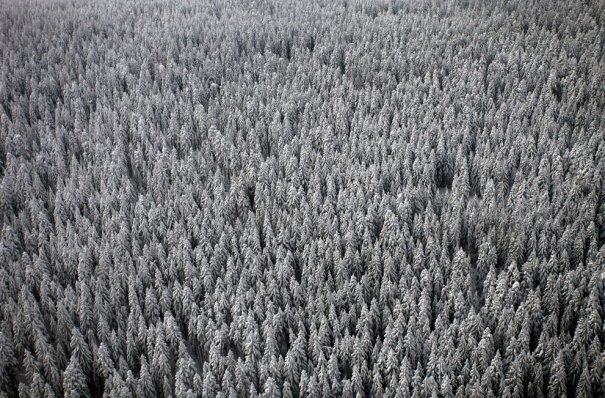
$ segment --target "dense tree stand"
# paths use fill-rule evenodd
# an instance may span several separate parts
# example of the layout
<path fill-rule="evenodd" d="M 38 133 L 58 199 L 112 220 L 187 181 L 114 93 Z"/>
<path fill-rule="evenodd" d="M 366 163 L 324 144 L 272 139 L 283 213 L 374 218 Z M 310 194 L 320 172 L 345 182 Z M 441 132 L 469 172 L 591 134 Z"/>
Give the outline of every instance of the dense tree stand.
<path fill-rule="evenodd" d="M 605 397 L 605 1 L 557 0 L 280 0 L 131 0 L 0 0 L 0 398 L 9 397 L 287 397 L 444 397 Z"/>

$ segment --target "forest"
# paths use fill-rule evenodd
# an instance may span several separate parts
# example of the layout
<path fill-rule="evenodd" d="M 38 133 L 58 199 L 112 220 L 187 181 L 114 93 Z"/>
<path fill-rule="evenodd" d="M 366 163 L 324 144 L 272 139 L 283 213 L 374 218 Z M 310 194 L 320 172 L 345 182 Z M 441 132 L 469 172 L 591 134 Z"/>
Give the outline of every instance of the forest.
<path fill-rule="evenodd" d="M 342 397 L 444 398 L 605 397 L 605 0 L 0 0 L 0 397 L 127 397 L 295 398 Z"/>

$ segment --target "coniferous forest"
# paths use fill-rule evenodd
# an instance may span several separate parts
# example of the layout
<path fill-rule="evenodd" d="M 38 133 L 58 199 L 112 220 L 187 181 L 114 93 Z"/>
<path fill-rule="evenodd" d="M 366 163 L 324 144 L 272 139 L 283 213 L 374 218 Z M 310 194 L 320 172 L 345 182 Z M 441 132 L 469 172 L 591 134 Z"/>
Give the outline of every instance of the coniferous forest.
<path fill-rule="evenodd" d="M 314 397 L 605 397 L 605 9 L 604 0 L 308 0 L 154 0 L 0 0 L 0 397 L 41 397 Z"/>

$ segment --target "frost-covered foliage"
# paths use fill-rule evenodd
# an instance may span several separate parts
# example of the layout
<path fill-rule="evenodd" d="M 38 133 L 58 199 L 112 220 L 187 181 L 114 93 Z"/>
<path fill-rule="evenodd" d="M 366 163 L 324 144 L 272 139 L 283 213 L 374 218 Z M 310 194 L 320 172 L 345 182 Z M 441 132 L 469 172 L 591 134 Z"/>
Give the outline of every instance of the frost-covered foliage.
<path fill-rule="evenodd" d="M 605 1 L 513 1 L 453 0 L 331 1 L 259 0 L 59 1 L 3 0 L 0 9 L 0 396 L 45 397 L 321 397 L 584 397 L 605 395 L 604 306 L 605 246 Z"/>

